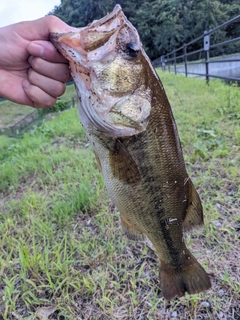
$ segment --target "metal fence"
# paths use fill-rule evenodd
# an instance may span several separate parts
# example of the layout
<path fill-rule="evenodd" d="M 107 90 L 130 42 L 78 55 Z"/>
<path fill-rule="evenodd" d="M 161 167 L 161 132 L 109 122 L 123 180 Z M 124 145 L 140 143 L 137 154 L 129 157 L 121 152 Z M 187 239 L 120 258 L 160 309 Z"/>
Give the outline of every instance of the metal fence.
<path fill-rule="evenodd" d="M 170 72 L 181 73 L 187 76 L 191 76 L 204 77 L 208 83 L 210 78 L 218 78 L 231 81 L 240 81 L 240 33 L 239 37 L 233 38 L 220 42 L 211 44 L 214 40 L 216 33 L 222 31 L 227 26 L 233 24 L 240 23 L 240 14 L 213 29 L 206 31 L 200 36 L 167 54 L 157 59 L 153 62 L 155 67 L 160 67 L 164 70 L 168 70 Z M 229 53 L 231 48 L 236 50 L 232 50 L 234 54 L 225 56 L 220 56 L 221 50 L 223 53 L 225 47 Z M 191 51 L 193 47 L 194 47 L 199 49 Z"/>
<path fill-rule="evenodd" d="M 42 117 L 37 110 L 36 110 L 26 116 L 16 123 L 15 123 L 12 125 L 0 129 L 0 134 L 2 134 L 10 136 L 15 136 L 25 129 L 29 126 L 35 123 L 42 118 Z M 71 100 L 67 102 L 67 106 L 66 109 L 72 108 L 75 107 L 75 99 L 73 98 L 71 98 Z M 50 114 L 51 109 L 48 109 Z"/>
<path fill-rule="evenodd" d="M 23 118 L 19 121 L 13 125 L 0 129 L 0 134 L 6 134 L 4 135 L 14 136 L 24 129 L 32 123 L 37 120 L 39 116 L 37 111 L 34 111 Z"/>

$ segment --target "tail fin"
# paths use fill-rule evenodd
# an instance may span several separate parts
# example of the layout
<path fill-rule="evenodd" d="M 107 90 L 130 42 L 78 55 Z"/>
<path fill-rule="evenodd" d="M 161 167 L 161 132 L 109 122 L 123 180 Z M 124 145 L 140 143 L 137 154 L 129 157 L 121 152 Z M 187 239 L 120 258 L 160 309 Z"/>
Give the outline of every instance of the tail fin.
<path fill-rule="evenodd" d="M 167 300 L 172 300 L 175 296 L 180 297 L 184 296 L 186 291 L 190 294 L 195 294 L 206 290 L 210 288 L 211 286 L 210 280 L 206 272 L 190 252 L 186 248 L 185 253 L 186 258 L 180 268 L 173 267 L 162 262 L 160 265 L 160 278 L 162 291 L 163 295 Z"/>

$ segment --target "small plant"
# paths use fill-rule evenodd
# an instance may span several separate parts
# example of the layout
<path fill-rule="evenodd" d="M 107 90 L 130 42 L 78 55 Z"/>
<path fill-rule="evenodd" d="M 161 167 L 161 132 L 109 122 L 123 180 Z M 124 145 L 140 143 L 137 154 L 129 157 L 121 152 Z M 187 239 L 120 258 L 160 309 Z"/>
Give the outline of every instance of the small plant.
<path fill-rule="evenodd" d="M 60 112 L 66 110 L 68 107 L 69 109 L 69 102 L 65 100 L 58 99 L 54 105 L 54 106 L 50 108 L 38 109 L 38 112 L 40 116 L 43 116 L 50 113 Z"/>
<path fill-rule="evenodd" d="M 159 266 L 155 252 L 145 243 L 130 241 L 122 233 L 119 221 L 119 212 L 112 204 L 105 192 L 102 178 L 78 118 L 77 109 L 72 108 L 45 122 L 31 133 L 26 133 L 21 140 L 4 140 L 4 156 L 0 161 L 0 319 L 29 319 L 40 318 L 38 310 L 44 308 L 56 310 L 48 319 L 120 319 L 124 320 L 141 319 L 229 319 L 233 317 L 233 310 L 239 310 L 240 277 L 239 272 L 239 238 L 240 176 L 239 172 L 240 156 L 240 147 L 239 120 L 234 116 L 228 117 L 229 106 L 237 112 L 239 109 L 237 87 L 228 87 L 219 81 L 213 81 L 207 86 L 203 80 L 187 78 L 161 72 L 161 77 L 173 109 L 183 147 L 188 172 L 199 192 L 204 209 L 204 226 L 186 235 L 186 241 L 189 248 L 211 276 L 213 287 L 204 293 L 183 297 L 170 302 L 163 299 L 159 283 Z M 68 100 L 71 100 L 71 90 L 67 88 Z M 226 107 L 222 114 L 217 109 Z"/>
<path fill-rule="evenodd" d="M 193 145 L 195 149 L 194 154 L 195 156 L 199 156 L 202 158 L 207 159 L 210 157 L 215 157 L 224 156 L 228 155 L 228 152 L 224 143 L 224 139 L 223 138 L 218 136 L 216 132 L 212 129 L 199 129 L 197 134 L 198 138 L 198 139 Z"/>

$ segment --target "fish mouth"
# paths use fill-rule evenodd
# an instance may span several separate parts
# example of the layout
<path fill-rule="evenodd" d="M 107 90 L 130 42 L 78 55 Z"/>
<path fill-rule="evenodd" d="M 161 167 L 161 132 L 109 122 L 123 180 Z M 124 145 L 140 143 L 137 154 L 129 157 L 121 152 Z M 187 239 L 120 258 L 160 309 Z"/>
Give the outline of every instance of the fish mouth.
<path fill-rule="evenodd" d="M 93 131 L 102 132 L 111 136 L 131 136 L 139 133 L 146 129 L 151 107 L 149 94 L 145 97 L 137 98 L 137 93 L 141 86 L 140 79 L 131 80 L 132 73 L 131 68 L 135 68 L 135 58 L 126 54 L 127 48 L 126 44 L 131 44 L 128 50 L 141 49 L 141 43 L 137 32 L 125 16 L 120 5 L 116 5 L 111 13 L 99 20 L 94 21 L 86 27 L 79 29 L 79 31 L 60 34 L 54 32 L 50 36 L 50 40 L 54 45 L 70 63 L 70 67 L 79 97 L 79 109 L 80 117 L 84 127 L 91 127 Z M 136 97 L 136 103 L 141 103 L 144 107 L 134 109 L 134 97 Z M 125 64 L 129 64 L 126 75 L 121 69 L 125 68 Z M 119 79 L 121 77 L 127 80 L 125 82 Z M 137 67 L 140 68 L 139 61 Z"/>
<path fill-rule="evenodd" d="M 99 20 L 94 21 L 86 27 L 79 28 L 77 32 L 59 33 L 50 33 L 50 40 L 60 52 L 64 54 L 62 51 L 62 45 L 68 45 L 71 47 L 77 47 L 80 52 L 86 55 L 90 51 L 92 51 L 106 43 L 113 34 L 118 31 L 123 24 L 126 19 L 125 15 L 124 15 L 121 7 L 118 3 L 114 8 L 112 12 L 107 15 Z"/>
<path fill-rule="evenodd" d="M 121 12 L 122 14 L 122 9 L 120 5 L 118 4 L 114 7 L 113 11 L 106 16 L 102 18 L 99 20 L 93 21 L 91 25 L 92 26 L 94 27 L 95 25 L 97 26 L 101 25 L 100 26 L 107 23 L 111 20 L 115 19 L 119 14 Z"/>

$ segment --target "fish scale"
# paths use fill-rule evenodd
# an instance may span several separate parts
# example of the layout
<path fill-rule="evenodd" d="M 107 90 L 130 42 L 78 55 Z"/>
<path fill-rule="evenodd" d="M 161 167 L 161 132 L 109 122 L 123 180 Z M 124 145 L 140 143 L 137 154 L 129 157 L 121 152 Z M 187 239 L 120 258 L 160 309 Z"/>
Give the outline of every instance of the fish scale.
<path fill-rule="evenodd" d="M 51 41 L 56 47 L 69 61 L 72 74 L 79 97 L 79 109 L 80 119 L 93 148 L 98 163 L 103 175 L 106 188 L 110 197 L 119 210 L 122 228 L 124 232 L 130 239 L 143 241 L 149 239 L 155 248 L 159 261 L 159 270 L 160 282 L 163 296 L 168 300 L 183 296 L 186 292 L 193 294 L 209 289 L 211 285 L 209 278 L 205 271 L 187 248 L 184 241 L 183 232 L 203 224 L 203 215 L 201 201 L 186 170 L 176 125 L 171 108 L 162 84 L 143 48 L 137 31 L 127 19 L 118 4 L 110 14 L 78 31 L 64 34 L 51 34 Z"/>

